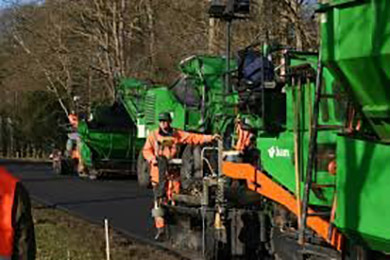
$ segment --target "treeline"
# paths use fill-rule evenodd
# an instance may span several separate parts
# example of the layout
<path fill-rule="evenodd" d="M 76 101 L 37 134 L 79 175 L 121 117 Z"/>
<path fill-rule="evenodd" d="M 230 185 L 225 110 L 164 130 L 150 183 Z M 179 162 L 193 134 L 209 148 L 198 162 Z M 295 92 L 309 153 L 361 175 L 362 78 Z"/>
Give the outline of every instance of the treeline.
<path fill-rule="evenodd" d="M 17 2 L 9 2 L 8 7 L 2 10 L 0 19 L 0 92 L 2 99 L 0 103 L 0 156 L 43 156 L 55 145 L 63 145 L 66 132 L 67 114 L 76 108 L 88 114 L 95 104 L 109 103 L 114 100 L 116 79 L 120 77 L 136 77 L 156 82 L 170 84 L 177 75 L 177 64 L 181 59 L 194 54 L 223 54 L 225 50 L 225 23 L 209 19 L 207 12 L 209 0 L 46 0 L 23 5 Z M 238 21 L 233 23 L 233 51 L 255 42 L 268 42 L 292 46 L 301 49 L 315 48 L 317 44 L 316 23 L 312 15 L 313 0 L 253 0 L 250 20 Z"/>

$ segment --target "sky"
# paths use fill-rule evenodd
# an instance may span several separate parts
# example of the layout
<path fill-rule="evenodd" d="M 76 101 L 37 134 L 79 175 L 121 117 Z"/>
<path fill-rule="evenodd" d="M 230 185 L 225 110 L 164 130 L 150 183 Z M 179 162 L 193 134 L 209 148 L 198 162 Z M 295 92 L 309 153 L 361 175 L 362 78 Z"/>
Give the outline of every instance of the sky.
<path fill-rule="evenodd" d="M 14 3 L 23 4 L 34 2 L 37 2 L 37 0 L 0 0 L 0 8 L 8 7 L 10 5 Z"/>

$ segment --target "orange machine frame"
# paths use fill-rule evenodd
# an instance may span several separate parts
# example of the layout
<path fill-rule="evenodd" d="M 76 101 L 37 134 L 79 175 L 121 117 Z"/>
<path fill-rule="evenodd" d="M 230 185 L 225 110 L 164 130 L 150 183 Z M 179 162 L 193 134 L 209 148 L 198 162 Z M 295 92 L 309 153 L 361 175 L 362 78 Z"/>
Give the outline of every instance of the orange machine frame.
<path fill-rule="evenodd" d="M 248 188 L 268 198 L 285 206 L 289 210 L 296 215 L 298 214 L 297 203 L 295 196 L 280 185 L 276 183 L 269 177 L 249 164 L 227 162 L 223 162 L 222 171 L 228 178 L 246 180 Z M 308 216 L 307 221 L 307 226 L 309 227 L 336 249 L 340 251 L 342 247 L 343 237 L 335 227 L 331 227 L 331 223 L 318 216 Z M 309 214 L 315 211 L 309 208 Z M 330 240 L 328 237 L 331 230 L 331 235 Z"/>

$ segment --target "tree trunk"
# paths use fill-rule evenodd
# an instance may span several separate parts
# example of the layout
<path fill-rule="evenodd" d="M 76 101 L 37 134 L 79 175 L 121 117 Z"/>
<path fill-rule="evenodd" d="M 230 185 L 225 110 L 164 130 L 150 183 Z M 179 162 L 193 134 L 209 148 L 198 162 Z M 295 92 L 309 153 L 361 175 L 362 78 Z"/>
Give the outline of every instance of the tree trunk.
<path fill-rule="evenodd" d="M 209 22 L 208 39 L 208 52 L 211 54 L 215 53 L 215 48 L 214 44 L 215 38 L 216 22 L 214 18 L 209 18 Z"/>
<path fill-rule="evenodd" d="M 125 0 L 121 0 L 120 6 L 119 19 L 118 30 L 119 50 L 119 54 L 120 70 L 121 76 L 125 76 L 127 69 L 126 70 L 125 58 L 125 52 L 124 39 L 125 35 L 124 24 L 124 19 L 126 8 L 126 2 Z"/>
<path fill-rule="evenodd" d="M 153 0 L 147 0 L 146 7 L 147 14 L 148 20 L 149 41 L 149 49 L 150 65 L 153 70 L 155 67 L 155 41 L 154 22 L 154 17 L 153 8 L 152 3 L 153 5 Z"/>

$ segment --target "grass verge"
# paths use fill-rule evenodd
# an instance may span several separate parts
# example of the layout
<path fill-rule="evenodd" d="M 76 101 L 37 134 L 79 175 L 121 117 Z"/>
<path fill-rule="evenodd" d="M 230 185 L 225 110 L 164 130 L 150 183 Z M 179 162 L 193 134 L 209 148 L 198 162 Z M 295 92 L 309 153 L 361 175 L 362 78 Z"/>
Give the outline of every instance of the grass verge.
<path fill-rule="evenodd" d="M 37 260 L 93 260 L 106 259 L 106 255 L 105 251 L 106 247 L 104 235 L 104 229 L 103 224 L 100 226 L 75 217 L 67 213 L 60 210 L 45 207 L 37 204 L 33 204 L 33 214 L 35 226 L 35 233 L 37 245 Z M 138 243 L 111 229 L 110 232 L 110 246 L 111 260 L 144 259 L 154 259 L 175 260 L 179 258 L 166 252 L 144 244 Z"/>

